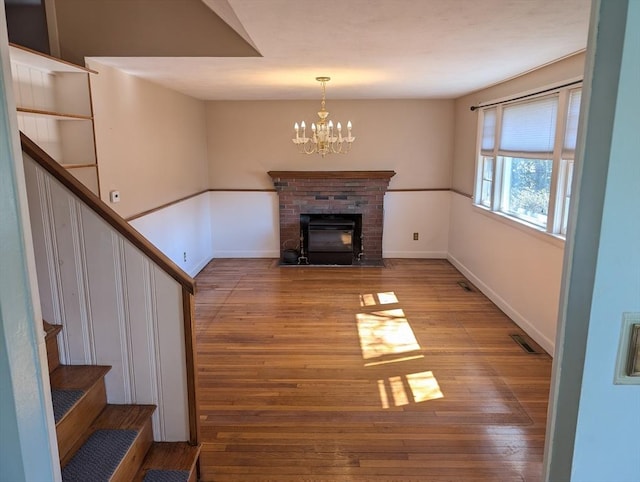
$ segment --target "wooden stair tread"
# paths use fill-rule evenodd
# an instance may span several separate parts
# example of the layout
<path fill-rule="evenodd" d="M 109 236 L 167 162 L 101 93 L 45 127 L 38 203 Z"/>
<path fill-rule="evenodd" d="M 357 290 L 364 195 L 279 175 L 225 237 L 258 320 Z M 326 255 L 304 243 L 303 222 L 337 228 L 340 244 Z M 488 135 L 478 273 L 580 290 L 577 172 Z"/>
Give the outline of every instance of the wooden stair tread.
<path fill-rule="evenodd" d="M 60 462 L 63 469 L 72 460 L 74 456 L 95 432 L 102 430 L 133 430 L 137 432 L 137 436 L 122 459 L 110 480 L 114 482 L 125 481 L 130 481 L 139 470 L 142 462 L 153 440 L 151 424 L 151 417 L 156 408 L 154 405 L 107 405 L 71 449 L 65 458 Z"/>
<path fill-rule="evenodd" d="M 50 381 L 52 389 L 67 390 L 77 389 L 80 390 L 88 390 L 105 376 L 111 368 L 110 366 L 88 365 L 59 365 L 50 375 Z"/>
<path fill-rule="evenodd" d="M 150 470 L 172 470 L 187 471 L 191 474 L 195 474 L 195 468 L 201 449 L 201 445 L 191 445 L 186 442 L 154 442 L 146 456 L 139 471 L 136 476 L 133 482 L 138 482 L 143 481 L 145 474 Z"/>
<path fill-rule="evenodd" d="M 97 418 L 90 426 L 90 430 L 107 429 L 131 429 L 138 430 L 146 423 L 156 409 L 156 405 L 118 405 L 108 404 Z"/>

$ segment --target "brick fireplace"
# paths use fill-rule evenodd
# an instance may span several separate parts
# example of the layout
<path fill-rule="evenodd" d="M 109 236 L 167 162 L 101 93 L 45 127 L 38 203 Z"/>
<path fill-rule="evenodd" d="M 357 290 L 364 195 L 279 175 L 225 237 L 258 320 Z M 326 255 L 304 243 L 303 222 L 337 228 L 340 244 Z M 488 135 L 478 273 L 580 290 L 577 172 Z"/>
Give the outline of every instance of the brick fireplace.
<path fill-rule="evenodd" d="M 362 218 L 362 253 L 361 262 L 366 263 L 382 262 L 383 210 L 384 195 L 395 171 L 268 171 L 279 197 L 280 242 L 281 258 L 285 248 L 300 248 L 301 214 L 322 214 L 345 215 L 360 214 Z"/>

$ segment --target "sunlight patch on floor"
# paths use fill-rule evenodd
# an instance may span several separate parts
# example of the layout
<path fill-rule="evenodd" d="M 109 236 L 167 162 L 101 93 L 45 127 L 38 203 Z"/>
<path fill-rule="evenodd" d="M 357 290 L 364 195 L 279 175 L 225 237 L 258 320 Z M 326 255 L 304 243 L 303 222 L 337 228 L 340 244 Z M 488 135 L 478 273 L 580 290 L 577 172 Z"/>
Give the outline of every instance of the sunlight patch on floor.
<path fill-rule="evenodd" d="M 367 306 L 374 306 L 378 304 L 382 305 L 389 304 L 398 303 L 398 300 L 394 292 L 383 292 L 375 294 L 360 294 L 360 305 L 364 307 Z"/>
<path fill-rule="evenodd" d="M 404 376 L 395 376 L 378 380 L 377 383 L 382 407 L 386 409 L 391 407 L 391 401 L 395 407 L 405 406 L 411 403 L 419 403 L 431 400 L 439 399 L 444 397 L 436 378 L 432 371 L 408 374 Z"/>
<path fill-rule="evenodd" d="M 399 354 L 419 350 L 420 346 L 408 321 L 402 309 L 397 309 L 366 313 L 360 313 L 356 315 L 358 330 L 363 357 L 366 360 L 392 354 Z"/>
<path fill-rule="evenodd" d="M 427 372 L 415 373 L 406 375 L 407 380 L 415 403 L 442 398 L 444 397 L 437 380 L 432 371 L 425 371 Z"/>

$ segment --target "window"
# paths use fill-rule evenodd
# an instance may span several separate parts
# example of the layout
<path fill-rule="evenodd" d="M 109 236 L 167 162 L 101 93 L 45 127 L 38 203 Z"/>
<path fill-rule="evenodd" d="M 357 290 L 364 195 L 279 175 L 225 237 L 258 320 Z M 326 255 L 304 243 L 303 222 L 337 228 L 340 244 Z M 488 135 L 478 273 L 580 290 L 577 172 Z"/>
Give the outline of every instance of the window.
<path fill-rule="evenodd" d="M 574 89 L 569 92 L 569 98 L 565 133 L 561 164 L 560 182 L 563 184 L 560 192 L 563 197 L 561 206 L 561 213 L 559 231 L 562 236 L 566 236 L 568 218 L 569 206 L 571 195 L 571 187 L 573 178 L 575 153 L 581 98 L 581 89 Z"/>
<path fill-rule="evenodd" d="M 539 230 L 562 236 L 566 235 L 572 181 L 581 93 L 581 88 L 563 88 L 551 94 L 523 101 L 502 104 L 481 110 L 479 148 L 476 177 L 475 204 L 494 212 L 500 213 Z"/>
<path fill-rule="evenodd" d="M 566 236 L 567 227 L 568 221 L 569 204 L 571 196 L 571 187 L 573 176 L 573 167 L 574 163 L 572 159 L 569 161 L 565 161 L 564 166 L 565 171 L 564 176 L 564 198 L 563 200 L 562 211 L 560 233 L 561 235 Z"/>
<path fill-rule="evenodd" d="M 491 207 L 491 202 L 493 186 L 493 169 L 494 159 L 489 157 L 482 157 L 482 168 L 481 191 L 480 196 L 479 203 L 486 207 Z"/>
<path fill-rule="evenodd" d="M 547 224 L 552 168 L 552 161 L 548 159 L 535 159 L 504 157 L 503 164 L 503 186 L 500 210 L 505 213 L 524 220 L 545 229 Z"/>

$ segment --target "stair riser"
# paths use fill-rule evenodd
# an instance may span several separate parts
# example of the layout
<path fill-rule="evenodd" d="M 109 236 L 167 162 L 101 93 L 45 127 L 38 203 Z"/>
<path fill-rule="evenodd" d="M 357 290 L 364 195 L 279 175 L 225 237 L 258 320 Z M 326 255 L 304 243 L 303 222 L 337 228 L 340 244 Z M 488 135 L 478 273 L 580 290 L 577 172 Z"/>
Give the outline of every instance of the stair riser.
<path fill-rule="evenodd" d="M 133 444 L 123 459 L 113 475 L 110 482 L 131 482 L 140 468 L 146 454 L 153 442 L 152 423 L 150 417 L 139 432 Z"/>
<path fill-rule="evenodd" d="M 103 379 L 94 385 L 64 418 L 58 424 L 56 429 L 61 463 L 63 467 L 68 462 L 72 455 L 70 451 L 94 420 L 106 406 L 106 391 Z"/>
<path fill-rule="evenodd" d="M 60 365 L 59 358 L 59 352 L 57 340 L 57 336 L 48 336 L 46 339 L 47 360 L 50 374 Z"/>

